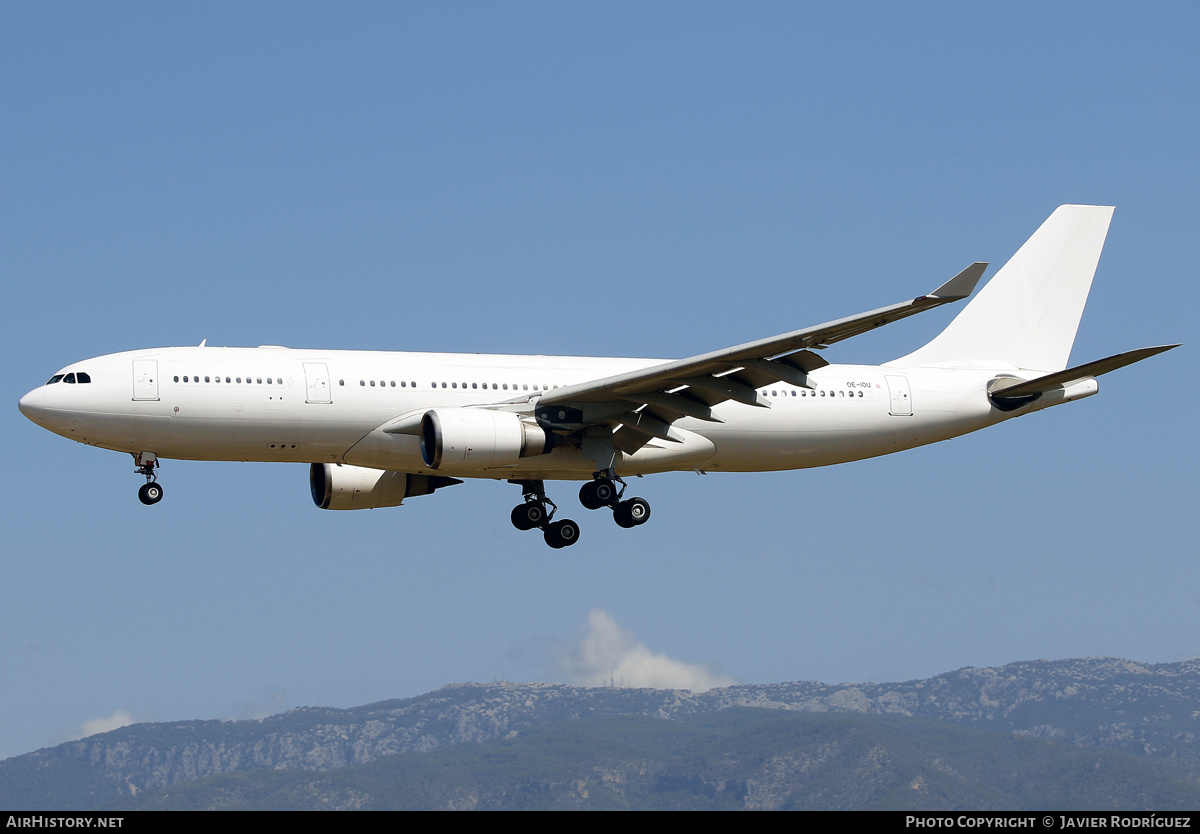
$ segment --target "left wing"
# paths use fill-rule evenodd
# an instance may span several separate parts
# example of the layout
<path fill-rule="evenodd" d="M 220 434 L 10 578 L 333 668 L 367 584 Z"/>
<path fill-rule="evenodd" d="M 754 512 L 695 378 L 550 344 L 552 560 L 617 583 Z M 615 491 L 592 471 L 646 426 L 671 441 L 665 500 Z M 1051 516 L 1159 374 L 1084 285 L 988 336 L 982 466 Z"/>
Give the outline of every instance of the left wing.
<path fill-rule="evenodd" d="M 968 297 L 988 265 L 976 262 L 928 295 L 843 319 L 656 366 L 551 390 L 538 399 L 535 411 L 539 424 L 550 430 L 577 431 L 603 424 L 618 427 L 613 436 L 615 447 L 630 454 L 654 438 L 677 441 L 683 438 L 670 424 L 685 416 L 707 421 L 722 422 L 711 410 L 720 403 L 731 400 L 758 407 L 771 406 L 755 390 L 776 381 L 809 388 L 808 373 L 829 363 L 812 351 L 923 311 Z"/>

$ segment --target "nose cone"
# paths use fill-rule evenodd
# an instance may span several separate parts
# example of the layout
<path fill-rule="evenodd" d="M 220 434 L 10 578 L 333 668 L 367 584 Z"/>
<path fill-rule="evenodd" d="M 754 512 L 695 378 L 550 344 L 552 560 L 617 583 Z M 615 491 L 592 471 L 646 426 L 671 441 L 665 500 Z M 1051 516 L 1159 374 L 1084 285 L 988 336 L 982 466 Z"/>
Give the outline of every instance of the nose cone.
<path fill-rule="evenodd" d="M 43 388 L 40 387 L 28 393 L 19 400 L 19 410 L 29 419 L 36 422 L 40 422 L 45 417 L 44 396 Z"/>

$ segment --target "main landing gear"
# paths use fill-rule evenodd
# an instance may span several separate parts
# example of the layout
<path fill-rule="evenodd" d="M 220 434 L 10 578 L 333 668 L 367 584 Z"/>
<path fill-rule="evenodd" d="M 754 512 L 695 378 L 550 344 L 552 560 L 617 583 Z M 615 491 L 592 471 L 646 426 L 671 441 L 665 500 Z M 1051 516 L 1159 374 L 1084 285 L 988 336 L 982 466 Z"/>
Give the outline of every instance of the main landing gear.
<path fill-rule="evenodd" d="M 580 530 L 578 524 L 572 520 L 566 519 L 555 522 L 551 521 L 558 507 L 546 496 L 543 481 L 509 481 L 523 487 L 524 502 L 513 509 L 510 517 L 513 524 L 518 530 L 530 530 L 539 527 L 543 532 L 545 541 L 552 548 L 559 549 L 572 545 L 578 541 Z"/>
<path fill-rule="evenodd" d="M 159 465 L 156 454 L 148 452 L 142 452 L 133 454 L 136 466 L 135 472 L 145 476 L 146 482 L 138 491 L 138 498 L 144 505 L 153 505 L 159 502 L 163 496 L 163 487 L 157 483 L 156 469 Z"/>
<path fill-rule="evenodd" d="M 592 510 L 608 507 L 612 509 L 615 522 L 623 528 L 631 528 L 645 523 L 650 517 L 650 505 L 645 499 L 638 497 L 622 500 L 626 485 L 624 481 L 611 472 L 597 473 L 592 481 L 584 484 L 579 491 L 579 499 L 585 508 Z"/>

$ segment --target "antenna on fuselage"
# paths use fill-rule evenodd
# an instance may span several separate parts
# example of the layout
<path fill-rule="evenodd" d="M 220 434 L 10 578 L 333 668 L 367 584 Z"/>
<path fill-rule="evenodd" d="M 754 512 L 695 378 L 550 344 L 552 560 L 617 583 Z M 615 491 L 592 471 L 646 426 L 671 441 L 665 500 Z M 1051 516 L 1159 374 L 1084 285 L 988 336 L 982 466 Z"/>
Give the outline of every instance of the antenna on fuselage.
<path fill-rule="evenodd" d="M 205 347 L 207 339 L 205 338 L 204 338 L 199 345 L 199 347 Z"/>

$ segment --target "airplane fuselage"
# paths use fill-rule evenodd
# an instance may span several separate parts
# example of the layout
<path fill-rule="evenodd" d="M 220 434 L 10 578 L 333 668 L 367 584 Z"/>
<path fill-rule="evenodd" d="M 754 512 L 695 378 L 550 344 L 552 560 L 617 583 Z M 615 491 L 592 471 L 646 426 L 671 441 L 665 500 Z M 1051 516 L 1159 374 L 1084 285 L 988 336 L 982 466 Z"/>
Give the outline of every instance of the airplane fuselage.
<path fill-rule="evenodd" d="M 297 350 L 275 347 L 245 348 L 194 347 L 153 349 L 108 355 L 72 364 L 55 376 L 85 373 L 90 383 L 55 382 L 34 390 L 22 400 L 22 410 L 45 428 L 88 445 L 132 453 L 153 449 L 160 458 L 231 461 L 332 462 L 421 474 L 437 474 L 423 461 L 416 435 L 388 433 L 381 428 L 398 415 L 425 409 L 467 407 L 538 398 L 556 388 L 661 364 L 665 360 L 582 357 Z M 809 374 L 811 388 L 776 382 L 759 390 L 768 408 L 727 401 L 713 410 L 723 423 L 685 418 L 676 423 L 684 442 L 657 440 L 620 459 L 618 473 L 632 475 L 676 470 L 769 471 L 823 466 L 881 455 L 954 437 L 1012 417 L 991 405 L 986 390 L 998 369 L 893 368 L 888 366 L 828 365 Z M 501 479 L 590 479 L 596 467 L 576 446 L 565 445 L 515 463 L 454 471 L 456 475 Z"/>

